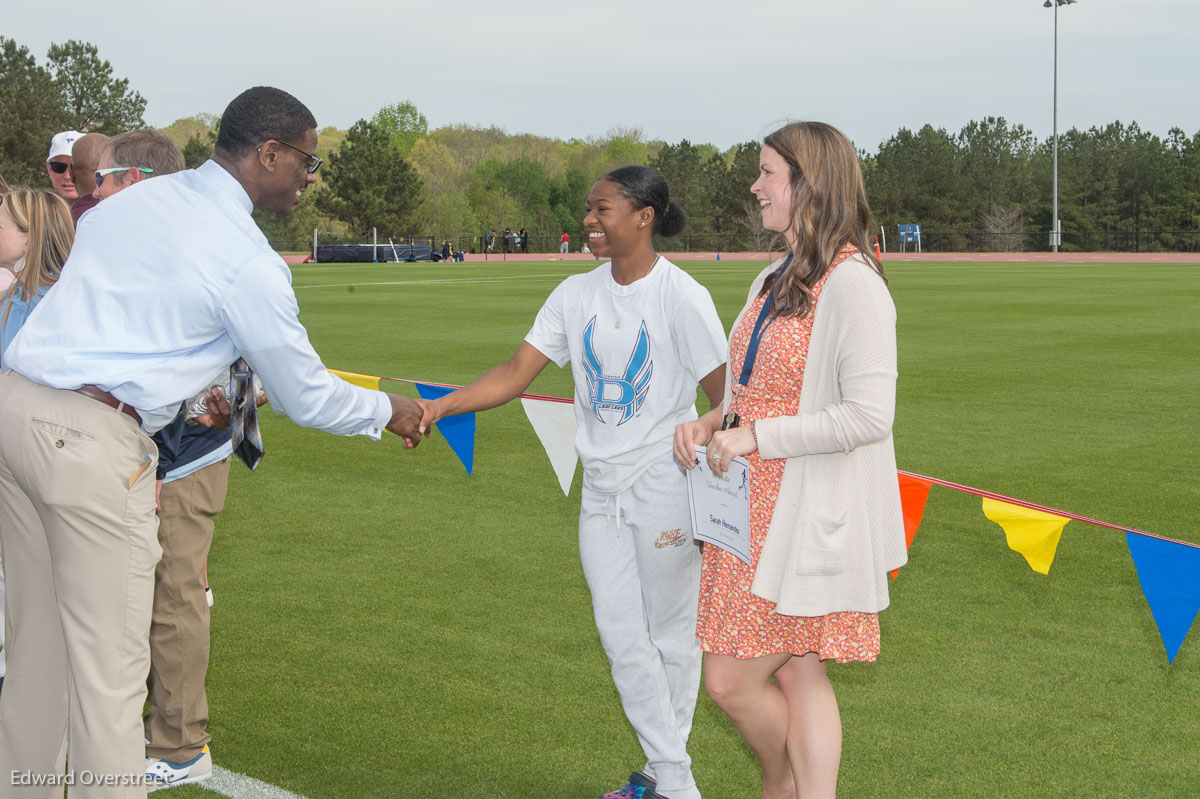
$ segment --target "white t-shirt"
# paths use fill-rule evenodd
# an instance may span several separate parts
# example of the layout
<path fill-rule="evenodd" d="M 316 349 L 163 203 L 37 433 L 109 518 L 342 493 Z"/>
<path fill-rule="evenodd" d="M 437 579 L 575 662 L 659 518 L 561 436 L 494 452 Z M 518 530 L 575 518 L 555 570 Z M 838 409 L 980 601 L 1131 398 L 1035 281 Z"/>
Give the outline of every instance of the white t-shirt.
<path fill-rule="evenodd" d="M 696 418 L 695 393 L 699 380 L 727 361 L 726 336 L 709 292 L 691 276 L 661 257 L 648 275 L 628 286 L 619 285 L 611 276 L 611 261 L 590 272 L 566 278 L 548 297 L 525 340 L 560 367 L 571 361 L 575 388 L 576 448 L 585 469 L 585 485 L 602 494 L 616 494 L 626 490 L 645 469 L 662 457 L 670 457 L 675 424 Z"/>

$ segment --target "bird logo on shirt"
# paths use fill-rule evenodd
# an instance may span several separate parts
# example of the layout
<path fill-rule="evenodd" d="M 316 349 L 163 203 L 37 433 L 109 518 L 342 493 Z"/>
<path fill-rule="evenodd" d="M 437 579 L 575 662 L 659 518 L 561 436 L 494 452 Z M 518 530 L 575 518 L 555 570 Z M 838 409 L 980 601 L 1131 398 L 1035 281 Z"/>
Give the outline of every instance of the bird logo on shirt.
<path fill-rule="evenodd" d="M 650 359 L 650 340 L 644 321 L 641 326 L 632 352 L 621 376 L 605 374 L 603 365 L 595 352 L 593 338 L 596 320 L 594 315 L 585 328 L 583 336 L 584 350 L 583 368 L 586 376 L 589 398 L 595 418 L 602 423 L 607 423 L 601 411 L 619 411 L 618 426 L 632 418 L 642 405 L 648 393 L 654 363 Z"/>

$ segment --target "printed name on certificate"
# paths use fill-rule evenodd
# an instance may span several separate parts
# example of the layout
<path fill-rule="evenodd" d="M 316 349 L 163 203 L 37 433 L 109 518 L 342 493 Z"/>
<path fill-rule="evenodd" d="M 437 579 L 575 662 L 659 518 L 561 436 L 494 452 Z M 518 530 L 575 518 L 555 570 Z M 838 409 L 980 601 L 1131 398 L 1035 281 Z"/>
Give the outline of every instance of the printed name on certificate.
<path fill-rule="evenodd" d="M 688 487 L 694 538 L 721 547 L 750 565 L 750 539 L 749 464 L 743 457 L 732 458 L 724 477 L 716 477 L 708 467 L 705 447 L 696 447 L 698 464 L 688 472 Z"/>

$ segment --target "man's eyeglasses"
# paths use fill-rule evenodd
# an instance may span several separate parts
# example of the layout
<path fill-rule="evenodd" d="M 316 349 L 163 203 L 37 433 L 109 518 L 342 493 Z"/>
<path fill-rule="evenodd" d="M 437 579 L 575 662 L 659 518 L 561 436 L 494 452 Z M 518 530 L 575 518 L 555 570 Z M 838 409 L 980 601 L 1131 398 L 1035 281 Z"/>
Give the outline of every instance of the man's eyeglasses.
<path fill-rule="evenodd" d="M 305 170 L 310 174 L 315 173 L 323 163 L 322 159 L 299 148 L 281 139 L 271 139 L 268 141 L 275 141 L 305 156 L 310 160 Z M 258 149 L 261 151 L 261 147 Z"/>
<path fill-rule="evenodd" d="M 66 162 L 48 162 L 47 165 L 51 171 L 57 174 L 64 174 L 70 166 L 70 163 Z"/>
<path fill-rule="evenodd" d="M 110 174 L 131 170 L 136 170 L 145 173 L 153 173 L 154 169 L 150 168 L 136 167 L 117 167 L 98 170 L 94 173 L 95 182 L 97 186 L 103 185 L 104 177 Z"/>

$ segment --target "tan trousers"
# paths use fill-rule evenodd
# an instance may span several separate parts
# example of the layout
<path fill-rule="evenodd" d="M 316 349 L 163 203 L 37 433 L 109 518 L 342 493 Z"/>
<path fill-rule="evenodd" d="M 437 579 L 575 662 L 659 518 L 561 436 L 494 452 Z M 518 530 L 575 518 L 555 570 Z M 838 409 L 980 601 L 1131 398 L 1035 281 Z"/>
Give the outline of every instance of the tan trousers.
<path fill-rule="evenodd" d="M 0 799 L 61 799 L 65 783 L 72 799 L 145 797 L 143 745 L 141 719 L 149 661 L 149 635 L 154 569 L 160 557 L 154 499 L 156 447 L 130 417 L 76 392 L 48 389 L 10 372 L 0 376 L 0 532 L 7 589 L 6 618 L 9 669 L 0 699 Z M 64 774 L 64 740 L 69 742 L 71 771 Z"/>
<path fill-rule="evenodd" d="M 143 720 L 148 756 L 184 763 L 199 754 L 211 738 L 206 729 L 209 716 L 204 684 L 209 661 L 210 614 L 206 599 L 203 573 L 215 530 L 213 517 L 223 509 L 231 461 L 227 458 L 179 479 L 161 485 L 158 538 L 164 554 L 156 569 L 153 611 L 150 632 L 151 665 L 148 683 L 150 709 Z"/>

